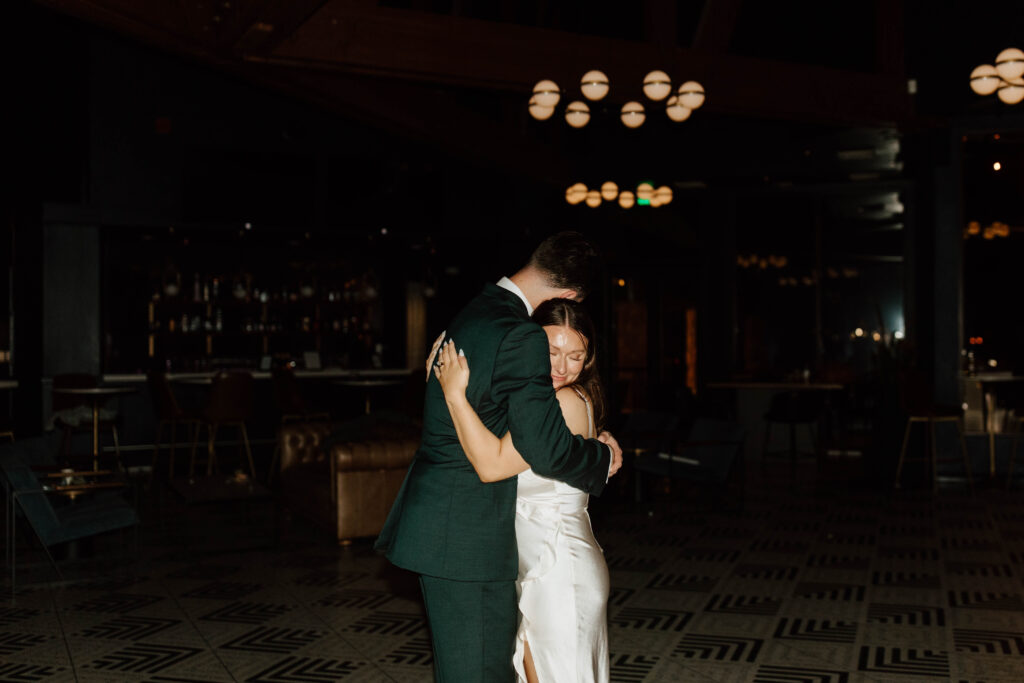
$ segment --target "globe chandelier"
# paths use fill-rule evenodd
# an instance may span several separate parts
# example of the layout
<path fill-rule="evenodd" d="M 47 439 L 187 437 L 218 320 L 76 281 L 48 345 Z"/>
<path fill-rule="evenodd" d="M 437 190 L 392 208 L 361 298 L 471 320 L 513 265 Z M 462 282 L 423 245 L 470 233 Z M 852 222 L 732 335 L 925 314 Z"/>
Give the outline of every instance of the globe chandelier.
<path fill-rule="evenodd" d="M 698 109 L 705 101 L 704 87 L 696 81 L 686 81 L 677 88 L 674 95 L 670 77 L 664 71 L 655 70 L 648 73 L 643 80 L 642 89 L 645 96 L 654 103 L 664 102 L 665 114 L 672 122 L 682 122 L 689 118 L 693 110 Z M 591 105 L 586 101 L 599 102 L 609 93 L 610 84 L 606 75 L 598 70 L 590 70 L 580 78 L 580 91 L 584 99 L 576 99 L 568 102 L 564 110 L 564 117 L 567 124 L 574 128 L 584 128 L 591 120 Z M 528 104 L 528 111 L 533 118 L 541 121 L 551 119 L 564 93 L 553 80 L 543 79 L 536 84 Z M 619 118 L 625 127 L 633 129 L 640 127 L 646 121 L 647 113 L 643 102 L 632 100 L 624 103 L 619 110 Z"/>
<path fill-rule="evenodd" d="M 976 67 L 970 75 L 970 86 L 976 94 L 985 96 L 995 93 L 1002 102 L 1009 105 L 1020 103 L 1024 98 L 1024 52 L 1016 48 L 1008 48 L 999 53 L 995 61 L 995 65 L 983 64 Z"/>
<path fill-rule="evenodd" d="M 664 185 L 656 188 L 649 182 L 640 182 L 634 190 L 624 190 L 620 191 L 618 185 L 612 181 L 606 181 L 598 188 L 589 188 L 583 183 L 576 183 L 567 188 L 565 196 L 567 203 L 574 205 L 584 204 L 591 208 L 597 208 L 603 203 L 617 202 L 622 209 L 629 209 L 635 206 L 648 206 L 656 208 L 670 204 L 673 198 L 673 193 L 670 187 Z"/>

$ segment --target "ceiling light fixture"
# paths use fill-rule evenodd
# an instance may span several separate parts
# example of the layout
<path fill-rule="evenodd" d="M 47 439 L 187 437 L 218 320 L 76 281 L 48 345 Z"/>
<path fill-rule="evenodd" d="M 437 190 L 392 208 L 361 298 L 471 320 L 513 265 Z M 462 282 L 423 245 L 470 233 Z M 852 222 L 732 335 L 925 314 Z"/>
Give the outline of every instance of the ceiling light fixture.
<path fill-rule="evenodd" d="M 1001 102 L 1010 105 L 1017 104 L 1024 100 L 1024 52 L 1016 48 L 1008 48 L 999 53 L 994 66 L 986 64 L 980 65 L 973 70 L 970 76 L 970 86 L 976 94 L 985 96 L 996 93 Z"/>
<path fill-rule="evenodd" d="M 664 102 L 666 115 L 673 123 L 687 120 L 693 111 L 703 105 L 706 96 L 703 86 L 696 81 L 685 81 L 673 95 L 671 79 L 665 71 L 653 70 L 644 77 L 642 84 L 642 93 L 653 102 Z M 543 79 L 534 86 L 528 107 L 530 115 L 537 120 L 547 120 L 551 117 L 562 98 L 562 91 L 556 83 L 549 79 Z M 608 77 L 600 70 L 591 70 L 584 74 L 580 81 L 580 92 L 585 99 L 595 103 L 601 100 L 611 91 Z M 632 100 L 624 103 L 617 112 L 622 124 L 631 129 L 639 128 L 648 119 L 645 105 L 638 101 Z M 591 105 L 582 100 L 573 100 L 566 105 L 564 116 L 567 123 L 574 128 L 584 128 L 591 120 Z"/>
<path fill-rule="evenodd" d="M 595 208 L 601 205 L 602 201 L 608 203 L 618 202 L 619 206 L 624 209 L 628 209 L 634 206 L 648 206 L 656 208 L 669 204 L 673 199 L 673 192 L 671 188 L 665 185 L 655 188 L 652 183 L 642 182 L 636 188 L 635 192 L 631 190 L 619 190 L 619 186 L 614 181 L 606 181 L 599 188 L 589 189 L 582 183 L 576 183 L 567 188 L 565 195 L 566 201 L 571 205 L 585 203 L 588 207 Z"/>

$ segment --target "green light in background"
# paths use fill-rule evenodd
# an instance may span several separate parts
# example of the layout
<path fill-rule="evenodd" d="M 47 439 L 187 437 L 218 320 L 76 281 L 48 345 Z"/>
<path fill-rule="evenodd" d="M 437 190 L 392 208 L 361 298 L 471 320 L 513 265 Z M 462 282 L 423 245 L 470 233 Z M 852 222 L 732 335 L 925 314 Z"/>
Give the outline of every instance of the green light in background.
<path fill-rule="evenodd" d="M 636 201 L 637 205 L 644 206 L 649 206 L 650 204 L 650 200 L 648 199 L 637 199 Z"/>

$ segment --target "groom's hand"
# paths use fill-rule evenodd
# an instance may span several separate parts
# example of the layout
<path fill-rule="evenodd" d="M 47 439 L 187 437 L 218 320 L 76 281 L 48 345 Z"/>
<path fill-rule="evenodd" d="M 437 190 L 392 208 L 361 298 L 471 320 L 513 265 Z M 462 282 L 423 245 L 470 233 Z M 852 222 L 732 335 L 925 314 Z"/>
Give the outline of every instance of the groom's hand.
<path fill-rule="evenodd" d="M 615 474 L 622 467 L 622 451 L 616 439 L 608 431 L 602 431 L 597 438 L 601 442 L 606 444 L 610 447 L 612 454 L 611 462 L 609 470 L 609 477 Z"/>

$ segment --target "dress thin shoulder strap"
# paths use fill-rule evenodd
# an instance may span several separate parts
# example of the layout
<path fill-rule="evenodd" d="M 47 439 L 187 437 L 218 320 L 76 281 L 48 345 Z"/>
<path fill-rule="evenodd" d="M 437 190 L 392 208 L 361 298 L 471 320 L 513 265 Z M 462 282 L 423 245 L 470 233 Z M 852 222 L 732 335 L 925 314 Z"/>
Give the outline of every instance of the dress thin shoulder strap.
<path fill-rule="evenodd" d="M 591 404 L 588 398 L 582 390 L 575 386 L 571 386 L 575 392 L 584 402 L 586 407 L 588 421 L 587 436 L 594 439 L 594 428 L 592 408 Z"/>

